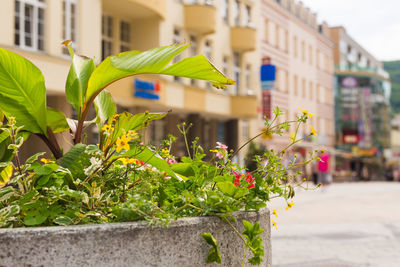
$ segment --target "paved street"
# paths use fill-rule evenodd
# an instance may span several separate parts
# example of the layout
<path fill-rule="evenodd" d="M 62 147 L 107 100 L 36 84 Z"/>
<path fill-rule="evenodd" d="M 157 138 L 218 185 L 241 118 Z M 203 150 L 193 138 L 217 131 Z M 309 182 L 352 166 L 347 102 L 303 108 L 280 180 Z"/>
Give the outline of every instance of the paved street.
<path fill-rule="evenodd" d="M 279 218 L 274 218 L 279 228 L 272 230 L 272 242 L 273 266 L 286 267 L 315 267 L 319 266 L 336 267 L 374 266 L 391 267 L 400 267 L 400 183 L 369 182 L 365 183 L 336 184 L 312 191 L 299 191 L 294 200 L 295 204 L 292 209 L 285 211 L 285 205 L 282 200 L 274 200 L 269 208 L 276 208 Z"/>

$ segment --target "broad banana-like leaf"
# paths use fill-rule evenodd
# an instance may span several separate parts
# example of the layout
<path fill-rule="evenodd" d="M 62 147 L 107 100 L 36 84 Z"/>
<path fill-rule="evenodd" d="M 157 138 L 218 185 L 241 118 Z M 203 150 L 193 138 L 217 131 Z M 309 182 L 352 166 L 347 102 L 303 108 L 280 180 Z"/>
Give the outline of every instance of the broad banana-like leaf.
<path fill-rule="evenodd" d="M 66 119 L 65 114 L 58 110 L 59 109 L 51 108 L 47 107 L 47 121 L 48 125 L 53 132 L 55 133 L 62 132 L 70 129 Z"/>
<path fill-rule="evenodd" d="M 198 57 L 181 63 L 176 68 L 172 68 L 176 63 L 169 67 L 168 65 L 174 58 L 185 50 L 189 45 L 182 44 L 174 45 L 157 48 L 142 52 L 140 51 L 130 51 L 121 53 L 117 55 L 106 58 L 93 72 L 89 80 L 85 98 L 85 103 L 89 103 L 103 89 L 110 84 L 122 78 L 138 74 L 152 73 L 157 74 L 165 74 L 186 77 L 196 79 L 210 80 L 213 84 L 219 88 L 223 88 L 230 84 L 234 84 L 233 80 L 227 78 L 217 70 L 210 63 L 206 64 L 204 60 L 208 62 L 205 58 Z M 184 69 L 190 65 L 191 69 Z"/>
<path fill-rule="evenodd" d="M 67 101 L 71 103 L 76 110 L 78 114 L 78 121 L 81 117 L 82 109 L 85 101 L 85 97 L 86 91 L 88 85 L 88 81 L 91 75 L 95 68 L 95 65 L 93 59 L 84 56 L 76 55 L 73 50 L 69 43 L 69 41 L 65 41 L 63 44 L 67 46 L 70 54 L 72 63 L 67 78 L 65 90 Z"/>
<path fill-rule="evenodd" d="M 134 115 L 127 112 L 122 112 L 124 113 L 119 114 L 115 122 L 113 132 L 112 132 L 108 141 L 109 144 L 113 144 L 117 139 L 130 130 L 136 131 L 146 127 L 151 121 L 161 119 L 165 117 L 167 113 L 143 113 Z"/>
<path fill-rule="evenodd" d="M 36 133 L 47 135 L 46 126 L 47 128 L 46 113 L 46 92 L 44 78 L 40 70 L 29 61 L 21 56 L 1 48 L 0 49 L 0 108 L 7 117 L 15 117 L 18 126 L 24 126 L 24 130 Z"/>
<path fill-rule="evenodd" d="M 97 115 L 98 121 L 99 123 L 103 124 L 116 113 L 116 106 L 113 100 L 111 95 L 108 91 L 104 90 L 95 98 L 94 103 Z"/>

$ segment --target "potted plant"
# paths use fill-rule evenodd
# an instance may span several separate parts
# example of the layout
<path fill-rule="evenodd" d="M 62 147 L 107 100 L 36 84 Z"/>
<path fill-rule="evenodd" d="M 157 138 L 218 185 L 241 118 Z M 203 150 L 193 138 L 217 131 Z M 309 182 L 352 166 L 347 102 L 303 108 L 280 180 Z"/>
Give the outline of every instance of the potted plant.
<path fill-rule="evenodd" d="M 197 140 L 187 146 L 187 155 L 178 163 L 170 152 L 175 139 L 172 135 L 159 147 L 144 143 L 141 133 L 151 121 L 163 118 L 167 113 L 118 114 L 110 93 L 104 90 L 110 84 L 125 77 L 145 73 L 165 74 L 207 80 L 219 89 L 234 83 L 212 66 L 203 55 L 187 58 L 171 65 L 167 65 L 189 45 L 181 44 L 152 49 L 144 52 L 131 51 L 108 57 L 96 67 L 92 59 L 75 54 L 68 42 L 64 42 L 70 52 L 72 62 L 66 84 L 65 96 L 78 113 L 78 121 L 67 118 L 61 111 L 46 106 L 46 92 L 43 75 L 32 63 L 21 56 L 0 48 L 0 109 L 6 120 L 0 130 L 0 227 L 9 229 L 0 229 L 0 263 L 9 266 L 26 265 L 75 266 L 199 266 L 203 264 L 222 261 L 226 266 L 253 264 L 271 265 L 269 212 L 265 207 L 268 200 L 273 197 L 292 198 L 295 194 L 290 180 L 299 173 L 288 174 L 288 169 L 296 169 L 295 162 L 284 166 L 282 158 L 288 148 L 301 140 L 294 137 L 283 151 L 266 150 L 262 156 L 256 156 L 257 168 L 250 173 L 232 160 L 238 151 L 231 151 L 223 144 L 217 143 L 211 159 L 206 161 L 204 152 Z M 40 137 L 54 155 L 49 159 L 39 152 L 22 163 L 17 153 L 21 146 L 32 133 Z M 282 112 L 276 108 L 274 119 L 266 119 L 263 134 L 281 134 L 293 123 L 303 124 L 311 114 L 305 111 L 293 122 L 275 123 Z M 89 124 L 96 124 L 99 131 L 99 145 L 85 145 L 82 139 L 83 128 Z M 56 134 L 68 130 L 73 134 L 74 145 L 66 154 L 56 141 Z M 96 110 L 96 117 L 90 121 L 86 116 L 92 103 Z M 184 123 L 178 126 L 185 140 L 190 127 Z"/>

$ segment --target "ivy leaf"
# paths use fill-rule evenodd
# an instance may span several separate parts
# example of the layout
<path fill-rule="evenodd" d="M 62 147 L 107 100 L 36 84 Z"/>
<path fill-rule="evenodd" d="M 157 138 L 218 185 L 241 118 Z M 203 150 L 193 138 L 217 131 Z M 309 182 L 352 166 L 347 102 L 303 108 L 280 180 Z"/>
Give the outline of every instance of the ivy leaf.
<path fill-rule="evenodd" d="M 210 245 L 212 246 L 210 249 L 207 257 L 206 260 L 207 263 L 211 263 L 215 262 L 219 264 L 221 264 L 221 256 L 217 242 L 217 240 L 213 237 L 211 233 L 202 233 L 201 235 L 204 240 Z"/>

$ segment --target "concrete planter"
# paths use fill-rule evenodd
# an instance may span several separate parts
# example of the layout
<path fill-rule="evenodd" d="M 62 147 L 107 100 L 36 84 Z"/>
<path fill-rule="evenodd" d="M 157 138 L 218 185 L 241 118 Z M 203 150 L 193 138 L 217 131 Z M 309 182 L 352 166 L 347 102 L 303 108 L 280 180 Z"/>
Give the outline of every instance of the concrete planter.
<path fill-rule="evenodd" d="M 168 227 L 160 226 L 149 227 L 144 222 L 104 224 L 100 225 L 86 225 L 63 227 L 46 227 L 34 228 L 0 229 L 0 266 L 136 266 L 177 266 L 181 267 L 188 266 L 241 266 L 243 251 L 243 244 L 233 231 L 226 223 L 215 217 L 192 217 L 178 220 Z M 271 266 L 270 214 L 268 209 L 264 209 L 258 212 L 239 212 L 234 215 L 239 220 L 236 224 L 239 230 L 243 232 L 242 219 L 252 221 L 259 220 L 261 227 L 265 230 L 263 236 L 265 251 L 265 257 L 261 266 Z M 210 246 L 201 237 L 201 232 L 211 232 L 218 241 L 221 252 L 223 265 L 206 264 L 205 260 Z"/>

